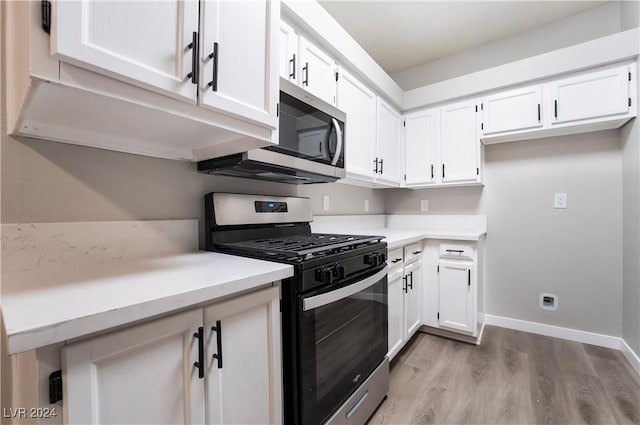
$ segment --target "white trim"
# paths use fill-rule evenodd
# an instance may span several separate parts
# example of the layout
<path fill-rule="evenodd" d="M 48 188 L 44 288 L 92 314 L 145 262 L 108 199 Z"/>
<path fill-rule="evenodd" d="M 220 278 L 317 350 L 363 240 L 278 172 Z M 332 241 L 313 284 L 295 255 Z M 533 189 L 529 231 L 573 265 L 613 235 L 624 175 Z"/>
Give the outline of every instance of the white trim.
<path fill-rule="evenodd" d="M 620 338 L 621 346 L 621 351 L 625 357 L 629 362 L 638 375 L 640 375 L 640 358 L 637 353 L 634 352 L 624 339 Z"/>
<path fill-rule="evenodd" d="M 536 322 L 532 322 L 516 319 L 485 314 L 485 323 L 491 325 L 543 335 L 584 343 L 609 348 L 621 350 L 622 339 L 618 337 L 578 330 L 540 323 Z"/>

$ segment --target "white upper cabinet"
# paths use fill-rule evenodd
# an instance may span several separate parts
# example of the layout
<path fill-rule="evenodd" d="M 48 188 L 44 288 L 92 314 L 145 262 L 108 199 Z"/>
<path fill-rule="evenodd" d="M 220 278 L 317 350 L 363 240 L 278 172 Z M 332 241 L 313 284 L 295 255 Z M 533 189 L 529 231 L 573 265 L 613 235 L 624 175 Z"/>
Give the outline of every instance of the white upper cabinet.
<path fill-rule="evenodd" d="M 162 319 L 64 347 L 62 359 L 65 383 L 64 395 L 65 423 L 74 424 L 107 424 L 128 423 L 149 424 L 204 423 L 204 387 L 194 363 L 198 362 L 198 330 L 202 325 L 202 310 L 197 310 Z"/>
<path fill-rule="evenodd" d="M 484 98 L 480 106 L 482 113 L 482 122 L 481 129 L 483 135 L 493 134 L 528 129 L 542 126 L 542 85 L 533 86 L 502 92 Z"/>
<path fill-rule="evenodd" d="M 590 72 L 552 82 L 550 88 L 553 112 L 552 124 L 598 118 L 627 113 L 630 108 L 629 86 L 630 78 L 630 66 L 623 66 L 594 72 Z"/>
<path fill-rule="evenodd" d="M 279 2 L 266 0 L 237 1 L 215 0 L 201 0 L 201 49 L 202 55 L 200 84 L 201 90 L 201 104 L 211 107 L 273 127 L 277 127 L 277 106 L 279 94 L 277 40 L 279 28 Z"/>
<path fill-rule="evenodd" d="M 280 21 L 279 42 L 279 73 L 280 77 L 284 78 L 296 84 L 298 83 L 298 74 L 297 67 L 299 58 L 298 51 L 298 37 L 293 28 L 284 21 Z"/>
<path fill-rule="evenodd" d="M 109 2 L 102 1 L 78 0 L 80 1 L 53 1 L 54 11 L 51 38 L 52 53 L 61 60 L 114 78 L 192 103 L 196 102 L 197 87 L 187 75 L 193 72 L 193 59 L 198 60 L 199 53 L 192 43 L 198 32 L 198 0 Z"/>
<path fill-rule="evenodd" d="M 436 108 L 407 114 L 404 118 L 405 146 L 405 183 L 407 186 L 414 185 L 422 185 L 431 184 L 436 182 L 436 176 L 440 168 L 440 161 L 438 157 L 438 153 L 440 138 L 440 109 Z"/>
<path fill-rule="evenodd" d="M 466 101 L 447 105 L 441 107 L 441 168 L 442 182 L 470 182 L 479 180 L 479 160 L 480 142 L 477 130 L 475 106 L 475 101 Z"/>
<path fill-rule="evenodd" d="M 345 154 L 346 168 L 347 173 L 358 177 L 373 178 L 376 162 L 375 156 L 376 140 L 376 98 L 375 94 L 344 69 L 339 69 L 337 96 L 337 107 L 346 113 L 345 138 L 345 144 L 346 150 Z"/>
<path fill-rule="evenodd" d="M 398 111 L 379 97 L 377 99 L 377 152 L 378 166 L 377 181 L 398 185 L 400 182 L 400 158 L 402 142 L 402 116 Z"/>
<path fill-rule="evenodd" d="M 335 60 L 318 47 L 300 35 L 299 42 L 298 84 L 319 98 L 333 105 L 336 105 L 336 65 Z"/>

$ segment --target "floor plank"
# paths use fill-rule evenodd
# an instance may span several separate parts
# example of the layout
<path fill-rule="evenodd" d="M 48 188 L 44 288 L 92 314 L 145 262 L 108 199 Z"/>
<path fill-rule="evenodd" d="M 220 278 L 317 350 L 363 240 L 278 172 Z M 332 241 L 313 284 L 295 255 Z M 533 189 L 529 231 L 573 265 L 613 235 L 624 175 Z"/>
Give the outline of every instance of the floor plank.
<path fill-rule="evenodd" d="M 389 395 L 370 420 L 369 424 L 419 425 L 440 424 L 603 424 L 640 424 L 640 381 L 619 351 L 496 327 L 486 326 L 481 347 L 422 333 L 418 333 L 392 362 Z"/>

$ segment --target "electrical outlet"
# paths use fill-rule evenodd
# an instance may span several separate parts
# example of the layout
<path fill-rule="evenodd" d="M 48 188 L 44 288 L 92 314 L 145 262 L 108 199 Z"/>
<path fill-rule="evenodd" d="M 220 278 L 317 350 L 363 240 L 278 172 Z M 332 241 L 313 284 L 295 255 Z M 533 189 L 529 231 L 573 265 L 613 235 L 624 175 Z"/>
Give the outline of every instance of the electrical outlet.
<path fill-rule="evenodd" d="M 422 212 L 426 212 L 429 211 L 429 201 L 427 200 L 421 200 L 420 203 L 420 209 Z"/>
<path fill-rule="evenodd" d="M 555 193 L 554 196 L 554 208 L 557 209 L 566 209 L 567 207 L 567 194 L 565 193 Z"/>
<path fill-rule="evenodd" d="M 329 195 L 325 195 L 327 194 L 323 195 L 323 203 L 322 205 L 323 211 L 328 211 L 330 208 L 330 199 Z"/>
<path fill-rule="evenodd" d="M 369 201 L 370 200 L 366 199 L 364 201 L 364 211 L 367 212 L 369 211 Z"/>

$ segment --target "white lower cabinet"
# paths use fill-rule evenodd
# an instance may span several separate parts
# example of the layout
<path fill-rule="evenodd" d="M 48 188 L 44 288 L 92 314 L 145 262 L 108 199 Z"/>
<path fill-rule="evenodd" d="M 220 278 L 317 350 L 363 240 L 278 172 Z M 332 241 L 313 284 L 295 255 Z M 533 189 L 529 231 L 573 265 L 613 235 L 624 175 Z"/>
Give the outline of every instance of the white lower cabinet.
<path fill-rule="evenodd" d="M 399 248 L 389 252 L 388 259 L 388 329 L 388 356 L 391 361 L 395 356 L 418 330 L 422 324 L 421 305 L 422 291 L 421 262 L 415 258 L 407 260 L 407 257 L 403 255 L 403 248 Z"/>
<path fill-rule="evenodd" d="M 69 345 L 62 350 L 62 365 L 64 388 L 63 406 L 65 423 L 220 424 L 281 424 L 281 361 L 279 287 L 272 287 L 201 309 L 193 310 Z"/>
<path fill-rule="evenodd" d="M 479 343 L 484 322 L 484 283 L 483 274 L 484 266 L 483 254 L 484 238 L 477 241 L 462 241 L 428 240 L 424 245 L 424 258 L 422 262 L 429 265 L 423 271 L 425 284 L 423 298 L 422 320 L 426 331 L 463 340 L 469 342 Z"/>
<path fill-rule="evenodd" d="M 453 260 L 440 260 L 439 264 L 438 281 L 438 297 L 439 305 L 438 322 L 440 326 L 471 333 L 473 332 L 474 317 L 472 279 L 472 262 Z"/>

